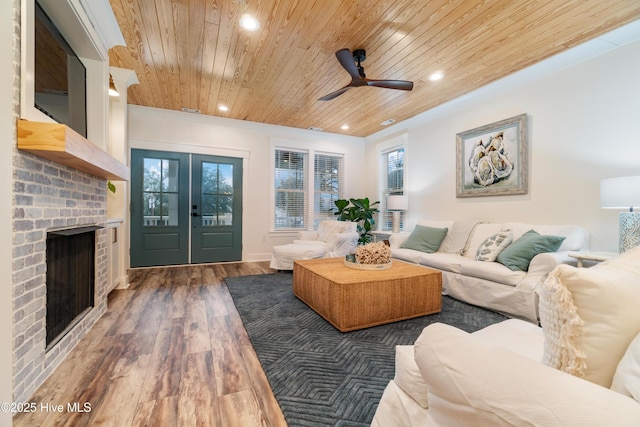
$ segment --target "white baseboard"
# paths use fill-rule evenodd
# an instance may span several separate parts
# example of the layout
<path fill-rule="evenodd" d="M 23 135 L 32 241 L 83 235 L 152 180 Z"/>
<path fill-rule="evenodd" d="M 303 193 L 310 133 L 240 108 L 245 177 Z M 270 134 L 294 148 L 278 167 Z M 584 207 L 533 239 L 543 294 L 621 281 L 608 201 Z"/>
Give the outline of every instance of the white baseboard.
<path fill-rule="evenodd" d="M 120 277 L 117 284 L 113 289 L 127 289 L 130 285 L 128 281 L 128 275 L 125 275 Z"/>
<path fill-rule="evenodd" d="M 267 252 L 269 253 L 260 253 L 248 254 L 244 257 L 243 261 L 251 262 L 270 261 L 272 256 L 271 252 Z"/>

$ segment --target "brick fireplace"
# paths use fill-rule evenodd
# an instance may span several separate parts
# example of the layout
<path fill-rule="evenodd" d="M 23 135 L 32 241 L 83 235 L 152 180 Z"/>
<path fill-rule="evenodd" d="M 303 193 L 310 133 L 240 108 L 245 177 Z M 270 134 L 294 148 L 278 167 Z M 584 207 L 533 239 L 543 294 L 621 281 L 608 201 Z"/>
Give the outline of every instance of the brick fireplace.
<path fill-rule="evenodd" d="M 14 401 L 25 401 L 66 356 L 107 309 L 107 246 L 108 234 L 105 229 L 95 230 L 95 261 L 94 304 L 77 323 L 54 344 L 48 347 L 46 341 L 46 261 L 47 233 L 52 230 L 106 224 L 106 181 L 88 174 L 15 149 L 13 164 L 13 259 L 14 381 Z"/>

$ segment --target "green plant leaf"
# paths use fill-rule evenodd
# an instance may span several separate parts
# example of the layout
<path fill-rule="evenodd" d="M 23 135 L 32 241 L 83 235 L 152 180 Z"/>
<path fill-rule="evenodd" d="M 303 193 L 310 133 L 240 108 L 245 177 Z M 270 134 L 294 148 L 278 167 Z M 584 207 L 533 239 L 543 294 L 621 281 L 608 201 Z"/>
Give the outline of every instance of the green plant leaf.
<path fill-rule="evenodd" d="M 379 200 L 371 204 L 369 198 L 359 198 L 341 199 L 334 201 L 337 211 L 333 214 L 337 216 L 337 220 L 355 222 L 357 223 L 357 230 L 360 236 L 357 244 L 365 244 L 371 242 L 372 238 L 371 233 L 372 225 L 375 224 L 374 216 L 379 210 L 373 206 L 380 204 Z"/>
<path fill-rule="evenodd" d="M 351 203 L 356 207 L 363 210 L 368 209 L 368 199 L 352 199 L 354 198 L 350 199 Z"/>
<path fill-rule="evenodd" d="M 339 199 L 334 202 L 338 210 L 338 213 L 336 214 L 339 214 L 349 205 L 349 201 L 344 199 Z"/>

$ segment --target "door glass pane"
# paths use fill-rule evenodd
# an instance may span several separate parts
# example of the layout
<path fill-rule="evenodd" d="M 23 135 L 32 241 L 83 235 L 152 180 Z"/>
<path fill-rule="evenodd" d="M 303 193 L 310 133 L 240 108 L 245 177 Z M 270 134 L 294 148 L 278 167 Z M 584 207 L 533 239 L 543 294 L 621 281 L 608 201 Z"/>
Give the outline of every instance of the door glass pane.
<path fill-rule="evenodd" d="M 201 192 L 202 210 L 202 226 L 233 225 L 233 217 L 232 213 L 233 199 L 233 165 L 207 162 L 203 162 L 202 167 L 202 188 Z"/>
<path fill-rule="evenodd" d="M 218 204 L 219 208 L 218 213 L 218 225 L 232 225 L 233 221 L 232 209 L 232 205 L 233 197 L 230 195 L 219 195 L 218 198 Z"/>
<path fill-rule="evenodd" d="M 202 194 L 215 194 L 217 190 L 218 180 L 218 164 L 203 162 L 202 169 Z"/>
<path fill-rule="evenodd" d="M 143 174 L 143 226 L 147 227 L 166 226 L 178 226 L 178 204 L 179 200 L 178 187 L 179 181 L 178 177 L 179 165 L 179 160 L 149 158 L 143 158 L 144 169 Z"/>
<path fill-rule="evenodd" d="M 178 205 L 179 199 L 178 194 L 174 193 L 163 193 L 163 214 L 162 216 L 165 223 L 162 225 L 177 226 L 178 224 Z"/>
<path fill-rule="evenodd" d="M 161 211 L 160 193 L 150 192 L 144 192 L 143 197 L 143 206 L 144 226 L 150 226 L 161 225 L 156 222 L 161 218 L 160 209 Z"/>
<path fill-rule="evenodd" d="M 143 189 L 145 192 L 150 191 L 160 191 L 161 173 L 161 159 L 156 159 L 144 158 L 144 170 Z"/>
<path fill-rule="evenodd" d="M 174 193 L 177 192 L 178 186 L 178 160 L 163 160 L 162 163 L 163 172 L 162 175 L 162 190 L 165 192 L 170 192 Z"/>
<path fill-rule="evenodd" d="M 217 202 L 217 196 L 213 195 L 202 194 L 202 225 L 206 226 L 210 226 L 215 225 L 216 217 L 215 218 L 216 211 L 215 207 Z"/>
<path fill-rule="evenodd" d="M 231 193 L 233 189 L 233 165 L 229 164 L 218 164 L 220 176 L 221 176 L 219 194 Z"/>

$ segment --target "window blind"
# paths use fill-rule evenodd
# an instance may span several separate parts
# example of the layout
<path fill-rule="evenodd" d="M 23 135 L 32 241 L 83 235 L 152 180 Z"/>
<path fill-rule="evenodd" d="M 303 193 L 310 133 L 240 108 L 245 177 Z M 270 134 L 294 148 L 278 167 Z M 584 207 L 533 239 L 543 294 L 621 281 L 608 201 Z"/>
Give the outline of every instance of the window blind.
<path fill-rule="evenodd" d="M 278 230 L 293 229 L 306 229 L 308 224 L 307 194 L 308 190 L 306 174 L 307 153 L 288 150 L 281 150 L 277 149 L 275 152 L 275 174 L 274 178 L 275 194 L 275 220 L 274 229 Z"/>
<path fill-rule="evenodd" d="M 382 152 L 380 160 L 380 194 L 381 204 L 379 218 L 379 229 L 384 230 L 392 230 L 392 214 L 387 208 L 387 204 L 386 200 L 389 195 L 404 195 L 404 148 L 395 148 L 390 150 Z M 404 225 L 404 213 L 401 213 L 401 230 Z"/>
<path fill-rule="evenodd" d="M 317 223 L 322 220 L 331 219 L 335 219 L 334 210 L 335 206 L 334 202 L 341 198 L 343 184 L 342 183 L 343 177 L 342 166 L 343 160 L 342 156 L 327 154 L 315 154 L 314 159 L 314 228 L 317 228 Z"/>

